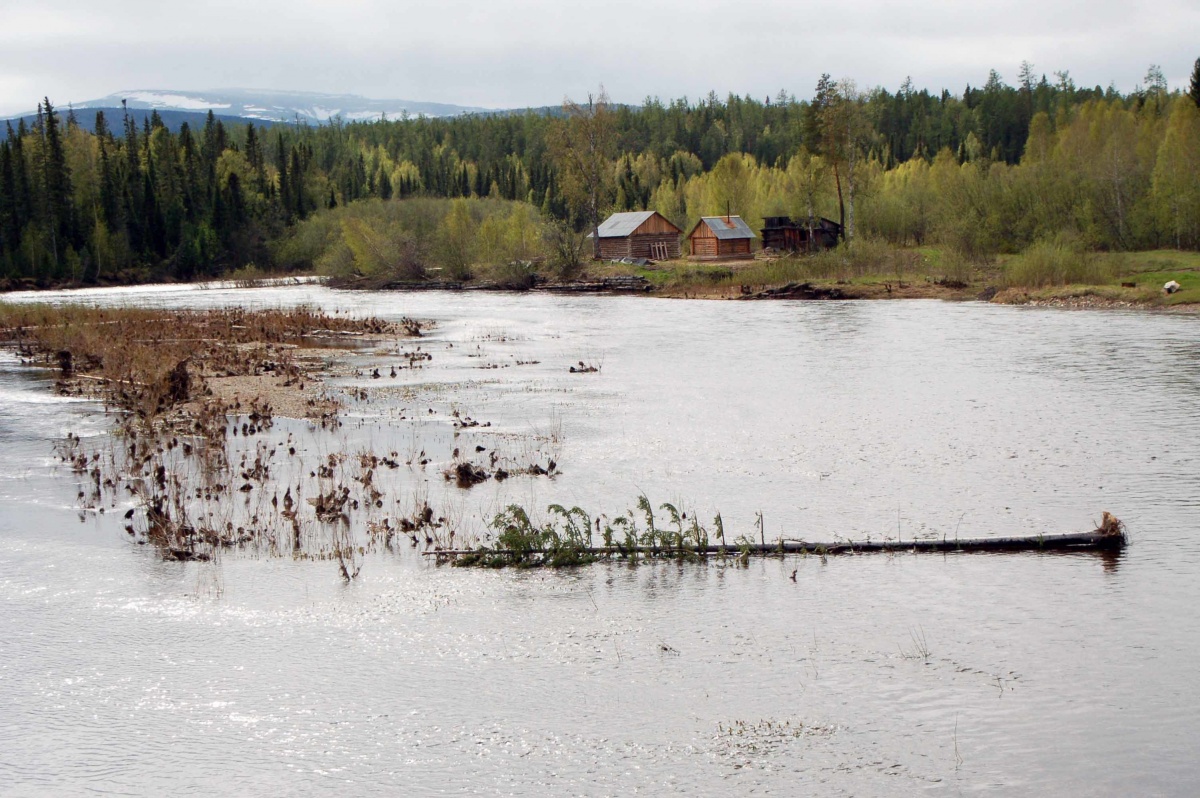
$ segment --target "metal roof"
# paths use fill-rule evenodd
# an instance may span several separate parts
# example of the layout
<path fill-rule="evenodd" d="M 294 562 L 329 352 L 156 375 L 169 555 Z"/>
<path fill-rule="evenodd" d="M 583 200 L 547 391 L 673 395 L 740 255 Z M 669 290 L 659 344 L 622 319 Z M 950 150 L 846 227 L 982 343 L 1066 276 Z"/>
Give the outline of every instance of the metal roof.
<path fill-rule="evenodd" d="M 718 240 L 749 239 L 757 238 L 757 236 L 739 216 L 702 217 L 701 222 L 707 225 Z"/>
<path fill-rule="evenodd" d="M 599 226 L 599 238 L 622 238 L 631 234 L 646 221 L 655 215 L 656 211 L 643 211 L 641 212 L 627 212 L 615 213 Z"/>

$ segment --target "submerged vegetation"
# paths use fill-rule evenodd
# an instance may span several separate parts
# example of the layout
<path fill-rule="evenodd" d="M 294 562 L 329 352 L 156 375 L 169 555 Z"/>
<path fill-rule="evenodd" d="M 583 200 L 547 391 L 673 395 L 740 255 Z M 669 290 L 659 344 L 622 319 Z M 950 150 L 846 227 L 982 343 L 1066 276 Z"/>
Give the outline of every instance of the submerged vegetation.
<path fill-rule="evenodd" d="M 374 444 L 374 435 L 353 446 L 340 433 L 342 407 L 368 405 L 406 370 L 426 369 L 433 356 L 417 342 L 428 324 L 405 318 L 395 322 L 325 313 L 310 309 L 182 311 L 0 304 L 0 340 L 29 364 L 55 371 L 58 392 L 101 399 L 115 418 L 111 434 L 89 440 L 70 432 L 57 445 L 57 455 L 79 481 L 78 502 L 83 513 L 122 512 L 130 541 L 155 547 L 166 560 L 212 561 L 225 552 L 334 562 L 345 580 L 356 579 L 367 553 L 400 547 L 431 551 L 478 544 L 478 532 L 468 515 L 465 496 L 436 505 L 430 490 L 439 473 L 461 492 L 487 480 L 554 478 L 559 472 L 561 428 L 529 434 L 496 431 L 453 403 L 440 419 L 431 407 L 398 415 L 401 423 L 415 415 L 449 429 L 449 450 L 443 457 L 426 450 L 434 441 L 418 438 L 414 425 L 411 447 L 402 451 Z M 362 358 L 385 358 L 383 367 L 363 368 Z M 397 421 L 385 415 L 377 423 L 391 427 Z"/>
<path fill-rule="evenodd" d="M 130 500 L 134 505 L 125 513 L 128 534 L 158 547 L 167 558 L 208 560 L 221 548 L 236 547 L 338 559 L 347 579 L 357 570 L 349 563 L 358 548 L 347 535 L 348 512 L 381 499 L 371 477 L 381 458 L 364 452 L 353 458 L 344 453 L 329 453 L 310 465 L 310 481 L 304 478 L 304 447 L 290 432 L 283 440 L 271 435 L 280 414 L 317 426 L 336 427 L 337 399 L 320 388 L 327 351 L 361 337 L 404 339 L 421 335 L 421 324 L 408 318 L 396 323 L 326 314 L 311 309 L 179 311 L 0 305 L 0 339 L 29 361 L 57 368 L 59 392 L 99 397 L 118 415 L 113 436 L 95 450 L 71 432 L 59 447 L 60 457 L 86 484 L 78 495 L 83 508 L 101 512 Z M 310 523 L 329 527 L 318 545 L 304 530 Z M 392 530 L 386 524 L 372 534 L 388 536 Z"/>

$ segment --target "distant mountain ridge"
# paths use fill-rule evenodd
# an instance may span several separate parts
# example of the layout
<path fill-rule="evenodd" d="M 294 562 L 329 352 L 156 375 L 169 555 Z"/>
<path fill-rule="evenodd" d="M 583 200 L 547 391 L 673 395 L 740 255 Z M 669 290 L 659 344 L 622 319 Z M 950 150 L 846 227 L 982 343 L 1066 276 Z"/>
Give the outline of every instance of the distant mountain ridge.
<path fill-rule="evenodd" d="M 126 112 L 140 131 L 153 114 L 157 112 L 162 123 L 173 132 L 178 132 L 185 122 L 194 130 L 203 128 L 207 120 L 207 112 L 146 109 L 95 106 L 84 108 L 56 108 L 56 113 L 61 113 L 60 119 L 65 122 L 67 114 L 73 110 L 77 122 L 83 128 L 90 131 L 94 129 L 96 113 L 103 111 L 110 130 L 119 137 L 123 134 L 122 121 Z M 36 114 L 28 114 L 0 120 L 0 141 L 7 137 L 7 125 L 15 131 L 22 120 L 30 130 L 38 120 Z M 279 123 L 218 114 L 214 114 L 214 119 L 226 125 L 239 125 L 252 123 L 262 128 L 269 128 Z"/>
<path fill-rule="evenodd" d="M 374 99 L 348 94 L 330 94 L 313 92 L 242 89 L 216 89 L 208 91 L 183 91 L 160 89 L 138 89 L 119 92 L 94 100 L 70 104 L 73 109 L 120 108 L 123 100 L 130 110 L 149 110 L 206 113 L 211 109 L 217 116 L 278 123 L 294 123 L 324 124 L 337 117 L 345 121 L 374 121 L 382 118 L 397 119 L 407 116 L 445 117 L 473 113 L 495 113 L 494 109 L 440 103 L 403 100 Z"/>

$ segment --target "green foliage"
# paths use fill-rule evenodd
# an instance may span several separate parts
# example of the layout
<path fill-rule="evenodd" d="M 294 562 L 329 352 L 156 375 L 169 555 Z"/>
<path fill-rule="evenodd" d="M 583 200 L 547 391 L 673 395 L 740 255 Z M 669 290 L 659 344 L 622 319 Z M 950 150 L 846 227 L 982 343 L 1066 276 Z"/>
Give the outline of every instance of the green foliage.
<path fill-rule="evenodd" d="M 571 279 L 577 276 L 582 269 L 585 250 L 589 243 L 585 233 L 575 230 L 566 221 L 558 220 L 545 225 L 544 239 L 549 255 L 550 263 L 558 277 L 562 279 Z"/>
<path fill-rule="evenodd" d="M 1038 242 L 1006 263 L 1004 275 L 1006 284 L 1010 286 L 1033 288 L 1079 284 L 1101 285 L 1112 281 L 1113 273 L 1110 264 L 1085 250 L 1079 244 L 1060 237 L 1056 240 Z"/>
<path fill-rule="evenodd" d="M 285 269 L 313 269 L 331 276 L 345 277 L 353 275 L 398 280 L 421 280 L 434 268 L 452 280 L 468 279 L 485 251 L 493 258 L 508 258 L 514 252 L 539 257 L 536 212 L 525 203 L 500 200 L 411 198 L 404 200 L 362 200 L 320 212 L 293 226 L 274 246 L 274 262 Z"/>
<path fill-rule="evenodd" d="M 534 286 L 538 278 L 538 271 L 532 262 L 526 261 L 512 261 L 493 268 L 488 274 L 488 277 L 499 286 L 507 289 L 521 291 L 530 289 Z"/>
<path fill-rule="evenodd" d="M 646 496 L 643 494 L 638 497 L 637 507 L 644 515 L 646 527 L 645 531 L 638 540 L 641 545 L 654 547 L 660 545 L 659 532 L 656 526 L 653 507 Z M 632 518 L 633 514 L 631 511 L 630 515 Z"/>
<path fill-rule="evenodd" d="M 1200 109 L 1200 58 L 1196 58 L 1190 80 L 1188 95 L 1196 106 Z"/>
<path fill-rule="evenodd" d="M 1175 103 L 1159 148 L 1151 179 L 1151 199 L 1159 228 L 1165 234 L 1167 241 L 1179 249 L 1200 249 L 1200 139 L 1200 108 L 1195 104 L 1182 100 Z"/>
<path fill-rule="evenodd" d="M 640 108 L 608 106 L 603 97 L 556 115 L 537 113 L 279 127 L 266 136 L 251 125 L 228 128 L 211 116 L 202 127 L 171 132 L 155 117 L 141 127 L 128 116 L 113 127 L 99 114 L 92 131 L 65 123 L 47 99 L 32 126 L 21 122 L 0 137 L 0 269 L 10 276 L 48 283 L 63 280 L 102 281 L 137 274 L 179 278 L 216 275 L 253 262 L 271 268 L 318 268 L 327 273 L 419 277 L 425 268 L 459 279 L 516 261 L 544 263 L 561 277 L 578 275 L 588 250 L 582 234 L 611 209 L 656 209 L 685 229 L 701 216 L 737 212 L 755 228 L 769 215 L 845 219 L 847 238 L 880 238 L 895 246 L 945 245 L 971 263 L 1022 250 L 1065 233 L 1092 250 L 1200 248 L 1200 158 L 1197 154 L 1200 60 L 1188 93 L 1170 92 L 1160 69 L 1151 67 L 1141 89 L 1131 94 L 1077 87 L 1065 71 L 1052 83 L 1024 63 L 1013 87 L 993 71 L 981 87 L 935 94 L 905 83 L 896 91 L 859 92 L 851 81 L 822 76 L 812 103 L 784 95 L 770 102 L 734 95 L 665 103 L 650 99 Z M 363 211 L 364 203 L 398 203 L 404 211 Z"/>
<path fill-rule="evenodd" d="M 568 509 L 555 503 L 547 508 L 553 519 L 539 527 L 532 522 L 524 509 L 518 505 L 510 505 L 492 519 L 491 527 L 497 534 L 497 548 L 495 552 L 479 552 L 479 556 L 466 561 L 462 564 L 495 566 L 505 564 L 524 566 L 546 565 L 556 567 L 584 564 L 595 559 L 587 550 L 591 547 L 591 518 L 579 506 Z"/>
<path fill-rule="evenodd" d="M 495 545 L 457 556 L 454 564 L 462 566 L 501 567 L 571 566 L 592 562 L 602 556 L 622 556 L 634 563 L 642 556 L 693 559 L 703 557 L 709 544 L 708 532 L 694 515 L 689 519 L 688 513 L 667 502 L 660 506 L 670 516 L 672 528 L 660 528 L 655 525 L 653 504 L 642 494 L 637 503 L 638 511 L 646 520 L 645 530 L 639 530 L 633 513 L 615 518 L 603 525 L 603 550 L 593 549 L 593 530 L 601 530 L 600 518 L 594 519 L 581 508 L 552 504 L 546 508 L 549 520 L 539 525 L 533 521 L 523 507 L 511 504 L 492 519 L 490 526 L 496 536 Z M 714 520 L 720 539 L 724 542 L 723 525 L 719 513 Z"/>

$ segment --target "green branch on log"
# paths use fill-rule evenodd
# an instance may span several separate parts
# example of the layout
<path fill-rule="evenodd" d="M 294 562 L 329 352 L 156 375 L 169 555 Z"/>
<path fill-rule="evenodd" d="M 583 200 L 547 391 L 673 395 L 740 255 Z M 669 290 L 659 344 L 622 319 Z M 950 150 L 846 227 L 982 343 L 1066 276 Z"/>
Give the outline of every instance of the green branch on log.
<path fill-rule="evenodd" d="M 685 532 L 685 515 L 669 504 L 663 505 L 677 527 L 673 530 L 660 530 L 654 525 L 653 508 L 644 495 L 637 504 L 647 519 L 647 528 L 640 536 L 632 515 L 618 517 L 603 529 L 604 546 L 592 546 L 592 519 L 580 507 L 549 506 L 552 519 L 541 526 L 535 525 L 521 506 L 513 504 L 494 517 L 491 526 L 497 534 L 496 546 L 467 550 L 439 550 L 424 553 L 460 567 L 558 567 L 586 564 L 604 558 L 622 558 L 632 562 L 642 558 L 700 559 L 711 555 L 733 556 L 745 561 L 750 557 L 793 554 L 826 556 L 848 554 L 923 552 L 1060 552 L 1119 551 L 1129 544 L 1124 523 L 1106 511 L 1100 524 L 1091 532 L 992 538 L 859 541 L 824 543 L 784 538 L 772 543 L 755 543 L 741 535 L 731 546 L 725 542 L 723 524 L 717 515 L 719 545 L 709 543 L 708 534 L 693 516 L 691 527 Z M 623 533 L 618 544 L 617 529 Z"/>

